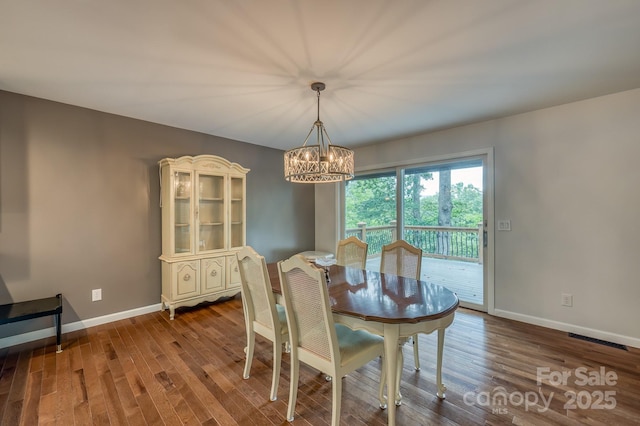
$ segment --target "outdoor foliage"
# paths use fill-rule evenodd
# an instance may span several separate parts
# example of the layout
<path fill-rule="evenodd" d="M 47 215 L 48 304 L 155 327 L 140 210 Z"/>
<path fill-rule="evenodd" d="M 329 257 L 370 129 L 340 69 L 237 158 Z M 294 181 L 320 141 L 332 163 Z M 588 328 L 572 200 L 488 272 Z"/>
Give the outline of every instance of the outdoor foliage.
<path fill-rule="evenodd" d="M 346 197 L 345 220 L 346 228 L 356 228 L 358 223 L 362 222 L 366 223 L 368 227 L 388 225 L 391 221 L 396 219 L 396 195 L 395 191 L 396 183 L 395 175 L 370 179 L 355 180 L 347 182 L 346 187 Z"/>
<path fill-rule="evenodd" d="M 364 222 L 368 227 L 389 225 L 391 221 L 396 219 L 396 179 L 394 175 L 374 178 L 349 181 L 346 186 L 346 193 L 345 224 L 347 229 L 356 228 L 359 222 Z M 421 195 L 424 189 L 423 182 L 433 178 L 431 172 L 407 176 L 403 193 L 405 204 L 404 213 L 405 224 L 420 226 L 438 226 L 438 193 L 431 195 Z M 471 184 L 464 186 L 462 182 L 451 185 L 451 198 L 453 206 L 451 217 L 451 227 L 476 227 L 482 220 L 482 191 Z"/>

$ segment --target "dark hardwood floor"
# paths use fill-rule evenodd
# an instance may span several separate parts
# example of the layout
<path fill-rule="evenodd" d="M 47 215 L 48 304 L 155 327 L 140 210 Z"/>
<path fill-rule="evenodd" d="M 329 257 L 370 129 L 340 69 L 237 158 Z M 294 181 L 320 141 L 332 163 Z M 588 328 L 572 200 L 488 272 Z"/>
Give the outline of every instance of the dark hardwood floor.
<path fill-rule="evenodd" d="M 258 336 L 251 378 L 242 380 L 245 339 L 241 301 L 237 297 L 227 301 L 178 311 L 175 321 L 169 321 L 167 312 L 149 314 L 63 335 L 63 353 L 55 354 L 55 338 L 0 349 L 0 424 L 5 425 L 162 425 L 200 424 L 205 425 L 286 425 L 285 416 L 289 382 L 289 355 L 284 353 L 278 401 L 268 401 L 271 376 L 271 347 L 269 342 Z M 421 372 L 414 372 L 411 347 L 404 345 L 405 361 L 402 382 L 403 405 L 397 410 L 397 425 L 474 425 L 478 424 L 557 425 L 640 425 L 640 350 L 631 348 L 627 351 L 571 338 L 565 333 L 494 317 L 460 308 L 453 324 L 447 331 L 444 353 L 443 379 L 448 388 L 445 401 L 436 398 L 435 373 L 436 335 L 420 335 Z M 387 425 L 387 412 L 379 409 L 376 397 L 381 361 L 375 361 L 343 379 L 342 425 Z M 331 384 L 318 372 L 302 365 L 295 425 L 327 425 L 331 416 Z"/>

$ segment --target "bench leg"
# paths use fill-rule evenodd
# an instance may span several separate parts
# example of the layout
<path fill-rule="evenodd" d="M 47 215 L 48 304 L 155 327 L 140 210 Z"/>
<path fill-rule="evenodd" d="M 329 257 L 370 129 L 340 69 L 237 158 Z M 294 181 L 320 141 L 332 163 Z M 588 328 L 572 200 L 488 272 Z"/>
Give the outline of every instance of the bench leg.
<path fill-rule="evenodd" d="M 54 316 L 54 320 L 56 328 L 57 353 L 61 353 L 62 352 L 61 343 L 61 314 L 55 314 Z"/>

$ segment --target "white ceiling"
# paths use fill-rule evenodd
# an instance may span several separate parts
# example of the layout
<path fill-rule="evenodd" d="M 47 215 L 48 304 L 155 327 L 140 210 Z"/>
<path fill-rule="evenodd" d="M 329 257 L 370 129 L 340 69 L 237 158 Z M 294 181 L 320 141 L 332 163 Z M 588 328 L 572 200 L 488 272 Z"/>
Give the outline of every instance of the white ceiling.
<path fill-rule="evenodd" d="M 243 0 L 0 0 L 0 89 L 280 149 L 299 146 L 316 118 L 316 95 L 308 86 L 318 79 L 328 86 L 321 96 L 321 117 L 334 144 L 352 146 L 455 126 L 640 87 L 640 0 Z"/>

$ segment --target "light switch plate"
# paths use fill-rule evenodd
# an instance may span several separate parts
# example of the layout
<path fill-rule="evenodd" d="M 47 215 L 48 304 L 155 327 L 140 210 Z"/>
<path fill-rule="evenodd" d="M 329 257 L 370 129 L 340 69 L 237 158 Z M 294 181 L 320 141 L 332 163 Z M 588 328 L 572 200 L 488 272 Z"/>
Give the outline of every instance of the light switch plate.
<path fill-rule="evenodd" d="M 497 224 L 498 226 L 497 227 L 498 231 L 510 231 L 511 229 L 511 225 L 510 220 L 498 220 Z"/>
<path fill-rule="evenodd" d="M 570 294 L 561 294 L 561 305 L 564 306 L 571 307 L 573 306 L 573 302 L 572 295 Z"/>

